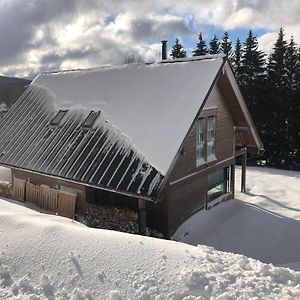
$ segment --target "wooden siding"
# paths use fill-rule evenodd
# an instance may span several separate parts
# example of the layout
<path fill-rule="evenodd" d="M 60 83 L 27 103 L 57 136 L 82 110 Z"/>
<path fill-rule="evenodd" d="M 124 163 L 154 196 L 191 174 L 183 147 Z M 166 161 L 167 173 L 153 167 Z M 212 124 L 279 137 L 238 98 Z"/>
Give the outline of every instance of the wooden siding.
<path fill-rule="evenodd" d="M 33 184 L 27 180 L 26 185 L 26 191 L 25 189 L 26 197 L 26 201 L 34 203 L 41 208 L 57 214 L 63 216 L 74 219 L 75 215 L 76 199 L 76 194 L 72 194 L 61 191 L 51 188 L 47 186 L 41 186 Z"/>
<path fill-rule="evenodd" d="M 31 183 L 35 185 L 40 185 L 38 186 L 46 185 L 53 188 L 62 186 L 71 189 L 75 191 L 77 196 L 76 209 L 76 214 L 81 216 L 85 216 L 86 214 L 87 203 L 86 194 L 86 190 L 85 186 L 78 184 L 68 182 L 54 178 L 27 172 L 26 171 L 16 170 L 12 170 L 12 176 L 25 181 L 29 181 Z"/>
<path fill-rule="evenodd" d="M 194 213 L 198 210 L 204 208 L 206 193 L 206 189 L 207 175 L 216 170 L 229 166 L 233 161 L 229 159 L 233 157 L 235 144 L 234 141 L 234 122 L 229 107 L 224 98 L 218 82 L 213 89 L 201 113 L 203 117 L 207 111 L 216 112 L 216 137 L 215 148 L 216 160 L 209 162 L 197 167 L 196 164 L 196 125 L 194 123 L 178 156 L 173 169 L 170 174 L 169 179 L 164 192 L 165 196 L 160 206 L 166 209 L 165 215 L 168 216 L 166 225 L 167 229 L 167 236 L 171 236 L 182 222 L 183 222 Z M 219 163 L 228 159 L 227 163 Z M 217 164 L 219 166 L 212 167 Z"/>

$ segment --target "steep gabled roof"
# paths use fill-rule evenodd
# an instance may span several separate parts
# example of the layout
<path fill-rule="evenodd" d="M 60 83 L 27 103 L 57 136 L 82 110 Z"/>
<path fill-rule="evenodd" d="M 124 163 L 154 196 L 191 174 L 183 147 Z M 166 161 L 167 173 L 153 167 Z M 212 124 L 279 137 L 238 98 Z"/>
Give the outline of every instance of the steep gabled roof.
<path fill-rule="evenodd" d="M 135 146 L 147 159 L 153 165 L 165 176 L 173 159 L 195 116 L 214 80 L 223 62 L 223 58 L 218 57 L 214 59 L 181 62 L 176 63 L 135 64 L 80 71 L 70 71 L 40 75 L 34 80 L 33 85 L 47 88 L 53 96 L 53 101 L 58 108 L 82 107 L 88 109 L 99 110 L 105 113 L 106 118 L 122 132 L 127 135 Z"/>
<path fill-rule="evenodd" d="M 0 164 L 58 177 L 105 189 L 156 200 L 164 178 L 174 161 L 179 149 L 200 109 L 221 72 L 225 62 L 224 56 L 211 56 L 202 58 L 193 58 L 189 60 L 164 62 L 152 64 L 137 64 L 82 70 L 66 71 L 42 74 L 37 77 L 0 124 L 3 130 L 0 131 Z"/>

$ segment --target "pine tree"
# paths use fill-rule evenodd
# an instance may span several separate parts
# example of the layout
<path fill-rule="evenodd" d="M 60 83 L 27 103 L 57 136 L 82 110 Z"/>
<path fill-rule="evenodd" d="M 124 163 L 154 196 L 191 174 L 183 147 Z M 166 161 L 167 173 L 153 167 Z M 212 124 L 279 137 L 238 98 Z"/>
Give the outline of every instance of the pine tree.
<path fill-rule="evenodd" d="M 258 42 L 256 37 L 250 29 L 246 40 L 243 44 L 241 55 L 239 71 L 239 79 L 240 87 L 248 107 L 260 134 L 261 133 L 265 132 L 265 106 L 266 104 L 264 95 L 266 94 L 265 86 L 265 64 L 264 53 L 258 50 Z M 264 135 L 262 134 L 262 139 L 264 142 Z"/>
<path fill-rule="evenodd" d="M 249 84 L 251 85 L 254 81 L 261 77 L 265 75 L 265 55 L 262 51 L 258 50 L 258 42 L 256 36 L 254 36 L 251 29 L 248 34 L 247 38 L 243 45 L 241 61 L 240 67 L 241 69 L 241 77 L 242 83 L 241 81 L 242 86 L 246 86 Z"/>
<path fill-rule="evenodd" d="M 232 60 L 232 66 L 235 77 L 239 85 L 240 83 L 240 67 L 241 63 L 242 47 L 241 43 L 239 38 L 237 38 L 235 46 L 234 54 L 231 60 Z"/>
<path fill-rule="evenodd" d="M 206 43 L 202 36 L 202 33 L 200 33 L 198 37 L 199 41 L 197 44 L 197 47 L 195 51 L 193 51 L 193 56 L 199 56 L 208 54 L 208 51 Z"/>
<path fill-rule="evenodd" d="M 231 57 L 232 53 L 232 43 L 229 39 L 229 35 L 227 31 L 225 31 L 223 37 L 222 42 L 221 40 L 220 48 L 221 52 L 222 52 L 229 58 Z"/>
<path fill-rule="evenodd" d="M 281 27 L 279 32 L 277 40 L 273 49 L 273 52 L 270 54 L 268 66 L 268 74 L 269 80 L 275 85 L 273 86 L 277 88 L 284 89 L 286 86 L 286 75 L 285 62 L 284 64 L 287 47 L 287 43 L 284 39 L 284 32 L 282 28 Z"/>
<path fill-rule="evenodd" d="M 285 162 L 284 167 L 290 169 L 295 169 L 300 168 L 300 126 L 299 116 L 300 110 L 300 102 L 299 93 L 297 96 L 297 88 L 299 84 L 298 77 L 300 71 L 298 58 L 298 51 L 295 42 L 292 36 L 289 43 L 287 46 L 285 56 L 286 79 L 287 87 L 287 97 L 285 102 L 286 110 L 285 123 L 286 127 L 285 148 L 283 152 L 284 162 Z"/>
<path fill-rule="evenodd" d="M 181 43 L 180 44 L 179 39 L 176 38 L 175 40 L 175 44 L 172 47 L 172 51 L 170 56 L 174 59 L 178 58 L 182 58 L 186 57 L 186 52 L 183 47 Z"/>
<path fill-rule="evenodd" d="M 266 136 L 267 148 L 266 154 L 269 160 L 269 165 L 275 167 L 282 167 L 286 164 L 287 140 L 287 123 L 288 109 L 287 105 L 288 93 L 288 88 L 286 66 L 286 60 L 287 44 L 284 38 L 284 32 L 281 27 L 277 39 L 272 52 L 269 57 L 268 68 L 268 88 L 269 92 L 268 99 L 268 106 L 269 118 L 266 122 L 268 136 Z M 274 124 L 274 120 L 276 120 L 276 124 Z"/>
<path fill-rule="evenodd" d="M 209 53 L 212 54 L 216 54 L 220 53 L 220 44 L 216 35 L 215 34 L 213 38 L 210 42 L 210 46 Z"/>

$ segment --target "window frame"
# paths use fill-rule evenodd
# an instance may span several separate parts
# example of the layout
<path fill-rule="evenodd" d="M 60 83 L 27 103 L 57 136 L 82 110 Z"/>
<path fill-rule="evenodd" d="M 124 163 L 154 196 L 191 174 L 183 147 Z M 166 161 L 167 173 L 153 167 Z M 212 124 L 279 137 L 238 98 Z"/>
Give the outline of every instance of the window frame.
<path fill-rule="evenodd" d="M 208 110 L 203 110 L 198 118 L 197 117 L 196 124 L 196 166 L 199 167 L 205 164 L 216 160 L 216 135 L 217 113 L 217 109 L 206 109 Z M 198 154 L 199 148 L 199 136 L 201 133 L 203 134 L 204 156 L 204 158 L 199 158 Z M 209 129 L 209 119 L 213 117 L 213 124 L 214 124 L 212 129 Z M 213 153 L 209 154 L 209 143 L 212 142 Z M 201 128 L 200 123 L 202 119 L 203 121 L 202 120 L 203 128 L 203 132 L 198 129 Z M 209 132 L 213 132 L 211 134 L 212 138 L 213 139 L 209 140 Z"/>
<path fill-rule="evenodd" d="M 64 110 L 61 110 L 57 111 L 56 115 L 50 120 L 49 124 L 52 126 L 59 126 L 61 122 L 64 118 L 68 111 L 68 109 Z"/>

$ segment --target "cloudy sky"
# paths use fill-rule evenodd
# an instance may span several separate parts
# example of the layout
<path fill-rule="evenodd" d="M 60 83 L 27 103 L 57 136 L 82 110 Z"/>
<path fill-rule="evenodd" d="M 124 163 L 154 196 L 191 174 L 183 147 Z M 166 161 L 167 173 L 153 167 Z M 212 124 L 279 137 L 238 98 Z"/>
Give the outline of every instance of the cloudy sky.
<path fill-rule="evenodd" d="M 259 40 L 261 48 L 266 51 L 270 51 L 276 38 L 279 28 L 284 27 L 287 40 L 293 35 L 296 42 L 300 45 L 300 0 L 187 0 L 183 1 L 133 0 L 0 0 L 0 58 L 1 66 L 0 73 L 7 76 L 15 76 L 33 78 L 38 72 L 63 69 L 86 68 L 110 64 L 117 64 L 122 62 L 126 56 L 132 54 L 139 55 L 149 62 L 160 58 L 160 40 L 168 39 L 170 48 L 176 37 L 180 38 L 189 55 L 195 46 L 199 32 L 203 33 L 204 38 L 209 41 L 215 32 L 220 38 L 225 30 L 229 31 L 230 37 L 234 42 L 238 36 L 243 42 L 249 29 L 253 29 Z"/>

